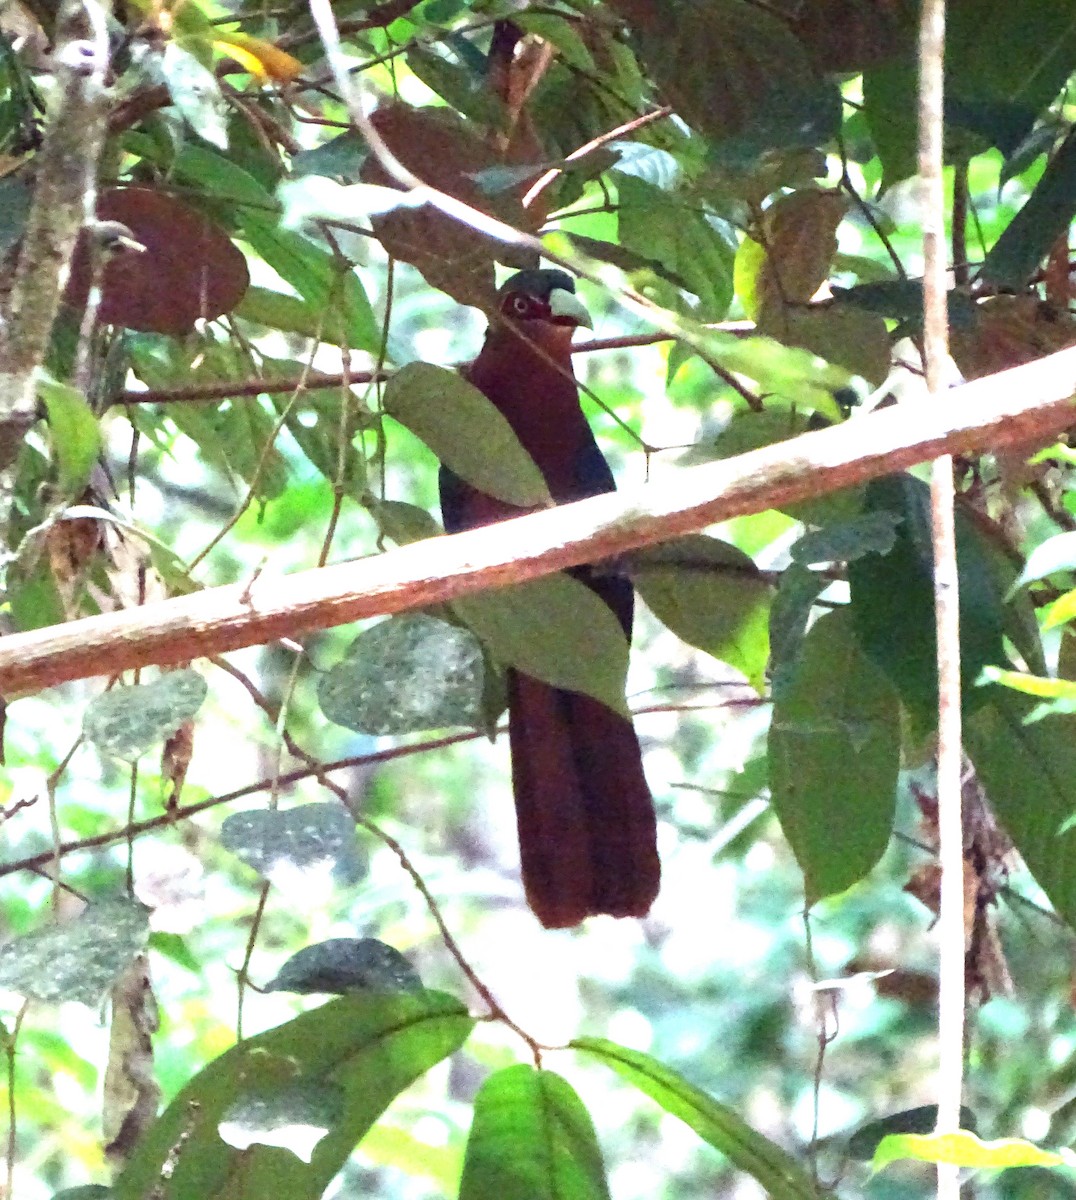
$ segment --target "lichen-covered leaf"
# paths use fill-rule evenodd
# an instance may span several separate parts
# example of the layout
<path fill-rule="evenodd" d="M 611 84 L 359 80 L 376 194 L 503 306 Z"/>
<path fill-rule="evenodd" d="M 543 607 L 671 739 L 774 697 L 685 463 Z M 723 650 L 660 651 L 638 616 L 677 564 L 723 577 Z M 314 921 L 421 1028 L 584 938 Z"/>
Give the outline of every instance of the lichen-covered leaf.
<path fill-rule="evenodd" d="M 87 706 L 83 721 L 83 734 L 104 754 L 128 761 L 136 759 L 155 743 L 169 736 L 196 714 L 207 694 L 207 686 L 202 676 L 190 669 L 165 673 L 150 683 L 115 687 L 97 697 Z"/>
<path fill-rule="evenodd" d="M 820 528 L 806 532 L 789 548 L 792 561 L 805 565 L 852 561 L 868 553 L 887 554 L 893 547 L 901 517 L 890 511 L 873 511 L 859 514 L 829 523 Z"/>
<path fill-rule="evenodd" d="M 344 658 L 319 678 L 318 700 L 324 715 L 336 725 L 373 735 L 400 734 L 457 725 L 472 726 L 481 720 L 484 669 L 480 643 L 470 631 L 423 613 L 409 613 L 380 622 L 355 639 Z"/>
<path fill-rule="evenodd" d="M 149 935 L 148 910 L 138 903 L 125 899 L 114 899 L 90 904 L 76 920 L 61 924 L 53 924 L 8 942 L 0 947 L 0 985 L 28 997 L 51 1003 L 72 1000 L 96 1007 L 118 976 L 145 946 Z"/>
<path fill-rule="evenodd" d="M 333 803 L 311 803 L 284 810 L 253 810 L 231 814 L 221 826 L 221 842 L 225 847 L 266 878 L 271 879 L 283 873 L 293 880 L 295 872 L 332 870 L 340 882 L 354 883 L 364 870 L 364 861 L 357 848 L 354 820 L 341 804 Z"/>
<path fill-rule="evenodd" d="M 421 978 L 408 959 L 393 947 L 372 938 L 335 938 L 301 949 L 290 958 L 264 990 L 293 992 L 298 994 L 325 993 L 341 994 L 364 991 L 396 992 L 421 990 Z"/>

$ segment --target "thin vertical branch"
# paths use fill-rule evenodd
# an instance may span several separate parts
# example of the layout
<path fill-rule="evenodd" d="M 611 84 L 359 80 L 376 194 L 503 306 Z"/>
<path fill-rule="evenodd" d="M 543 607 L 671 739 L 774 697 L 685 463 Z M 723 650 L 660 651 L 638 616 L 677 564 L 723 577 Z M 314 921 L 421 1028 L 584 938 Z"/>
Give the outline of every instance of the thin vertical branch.
<path fill-rule="evenodd" d="M 965 954 L 961 780 L 962 773 L 958 588 L 955 545 L 953 463 L 950 455 L 934 461 L 931 483 L 931 502 L 939 693 L 938 758 L 939 849 L 941 876 L 939 931 L 939 1060 L 937 1133 L 951 1133 L 959 1128 L 964 1058 Z M 922 0 L 920 35 L 919 169 L 926 195 L 923 229 L 924 267 L 924 364 L 930 403 L 936 403 L 949 375 L 943 175 L 943 109 L 945 21 L 945 0 Z M 938 1164 L 937 1200 L 959 1200 L 959 1170 L 950 1164 Z"/>
<path fill-rule="evenodd" d="M 17 1013 L 11 1031 L 4 1039 L 4 1049 L 6 1061 L 6 1077 L 8 1096 L 8 1133 L 5 1157 L 6 1171 L 6 1200 L 14 1200 L 14 1179 L 17 1142 L 17 1108 L 15 1096 L 16 1074 L 16 1047 L 22 1023 L 29 1006 L 29 1000 L 24 1000 Z"/>
<path fill-rule="evenodd" d="M 108 12 L 97 0 L 65 0 L 58 11 L 55 55 L 57 98 L 43 147 L 35 161 L 36 181 L 34 200 L 26 226 L 11 288 L 0 323 L 0 470 L 11 466 L 23 437 L 35 418 L 37 372 L 45 357 L 79 231 L 94 212 L 96 164 L 104 142 L 109 100 L 104 87 L 109 68 Z"/>

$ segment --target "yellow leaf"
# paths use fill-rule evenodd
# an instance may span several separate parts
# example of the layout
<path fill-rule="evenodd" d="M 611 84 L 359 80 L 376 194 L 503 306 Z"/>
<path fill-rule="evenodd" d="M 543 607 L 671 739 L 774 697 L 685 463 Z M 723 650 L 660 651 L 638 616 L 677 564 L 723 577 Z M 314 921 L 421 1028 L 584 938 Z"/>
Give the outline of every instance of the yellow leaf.
<path fill-rule="evenodd" d="M 997 1169 L 1012 1167 L 1035 1166 L 1047 1167 L 1064 1165 L 1071 1162 L 1071 1155 L 1041 1149 L 1024 1140 L 1012 1138 L 983 1141 L 970 1132 L 962 1130 L 955 1133 L 939 1135 L 900 1134 L 887 1136 L 879 1143 L 872 1165 L 875 1172 L 897 1159 L 915 1159 L 920 1161 L 951 1164 L 963 1167 Z"/>
<path fill-rule="evenodd" d="M 213 43 L 216 50 L 232 58 L 253 75 L 261 80 L 270 79 L 275 82 L 292 82 L 302 73 L 302 64 L 294 57 L 267 41 L 238 31 L 217 33 Z"/>

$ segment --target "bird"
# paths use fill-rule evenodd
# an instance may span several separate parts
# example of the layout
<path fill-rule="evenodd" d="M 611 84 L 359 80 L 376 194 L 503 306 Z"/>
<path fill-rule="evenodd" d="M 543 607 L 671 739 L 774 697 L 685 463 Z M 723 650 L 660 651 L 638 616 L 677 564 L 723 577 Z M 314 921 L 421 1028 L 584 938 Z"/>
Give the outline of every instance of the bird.
<path fill-rule="evenodd" d="M 640 744 L 632 720 L 585 694 L 559 689 L 512 668 L 507 673 L 510 756 L 524 890 L 532 911 L 546 928 L 570 928 L 595 915 L 645 917 L 658 892 L 660 880 L 655 807 L 643 768 Z M 570 274 L 557 269 L 529 269 L 513 275 L 497 292 L 497 307 L 479 354 L 461 373 L 503 414 L 542 474 L 554 503 L 565 503 L 615 490 L 614 478 L 581 409 L 571 356 L 571 340 L 578 326 L 593 327 Z M 445 531 L 453 533 L 521 515 L 525 510 L 484 494 L 442 465 L 438 479 Z M 583 565 L 570 571 L 610 607 L 630 641 L 635 603 L 631 582 L 624 574 Z"/>

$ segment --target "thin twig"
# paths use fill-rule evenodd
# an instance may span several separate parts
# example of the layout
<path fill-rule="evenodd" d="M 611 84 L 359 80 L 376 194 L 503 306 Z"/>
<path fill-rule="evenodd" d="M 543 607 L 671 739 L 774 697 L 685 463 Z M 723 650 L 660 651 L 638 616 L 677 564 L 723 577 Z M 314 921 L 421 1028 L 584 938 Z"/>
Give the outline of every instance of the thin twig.
<path fill-rule="evenodd" d="M 939 945 L 938 1088 L 937 1134 L 950 1134 L 959 1129 L 964 1065 L 965 969 L 964 864 L 962 813 L 962 757 L 959 603 L 955 532 L 955 493 L 952 455 L 945 455 L 934 461 L 930 487 L 939 704 L 937 774 L 939 857 L 941 872 L 938 930 Z M 948 336 L 944 186 L 943 181 L 943 113 L 945 18 L 945 0 L 923 0 L 920 27 L 919 172 L 926 191 L 923 222 L 924 284 L 923 358 L 930 405 L 938 406 L 948 379 Z M 959 1200 L 959 1168 L 952 1164 L 937 1164 L 937 1200 Z"/>
<path fill-rule="evenodd" d="M 6 1148 L 6 1200 L 14 1200 L 14 1172 L 16 1153 L 16 1127 L 17 1117 L 15 1084 L 16 1080 L 16 1046 L 22 1023 L 29 1006 L 29 999 L 24 999 L 16 1015 L 11 1031 L 4 1039 L 4 1047 L 7 1067 L 6 1078 L 8 1097 L 8 1134 Z"/>
<path fill-rule="evenodd" d="M 623 137 L 659 120 L 664 119 L 672 114 L 672 106 L 664 106 L 627 121 L 622 124 L 595 137 L 566 156 L 564 163 L 576 161 L 619 137 Z M 563 166 L 556 166 L 544 173 L 528 190 L 521 199 L 524 208 L 530 207 L 537 198 L 563 171 Z"/>
<path fill-rule="evenodd" d="M 294 392 L 300 385 L 299 377 L 259 379 L 171 388 L 167 389 L 129 390 L 118 393 L 110 403 L 131 407 L 157 403 L 176 403 L 197 402 Z M 649 346 L 675 340 L 675 336 L 661 331 L 590 339 L 572 345 L 572 354 L 581 354 Z M 309 389 L 332 389 L 344 386 L 382 382 L 392 374 L 389 370 L 369 371 L 364 370 L 335 373 L 309 371 L 305 376 L 305 386 Z M 752 322 L 735 321 L 705 327 L 736 336 L 750 336 L 755 332 Z"/>
<path fill-rule="evenodd" d="M 273 779 L 263 778 L 253 783 L 185 806 L 180 806 L 111 831 L 61 843 L 58 854 L 52 849 L 0 864 L 0 878 L 25 870 L 32 870 L 74 853 L 105 848 L 163 827 L 170 826 L 214 808 L 270 790 L 273 785 Z M 333 792 L 343 802 L 347 791 L 327 778 L 338 771 L 372 766 L 485 738 L 486 731 L 465 731 L 440 737 L 322 763 L 297 747 L 292 752 L 306 764 L 282 774 L 277 779 L 278 786 L 282 787 L 312 779 Z M 635 716 L 652 713 L 698 711 L 712 711 L 717 708 L 752 707 L 768 702 L 761 698 L 750 697 L 705 704 L 655 704 L 639 706 L 633 710 Z"/>

